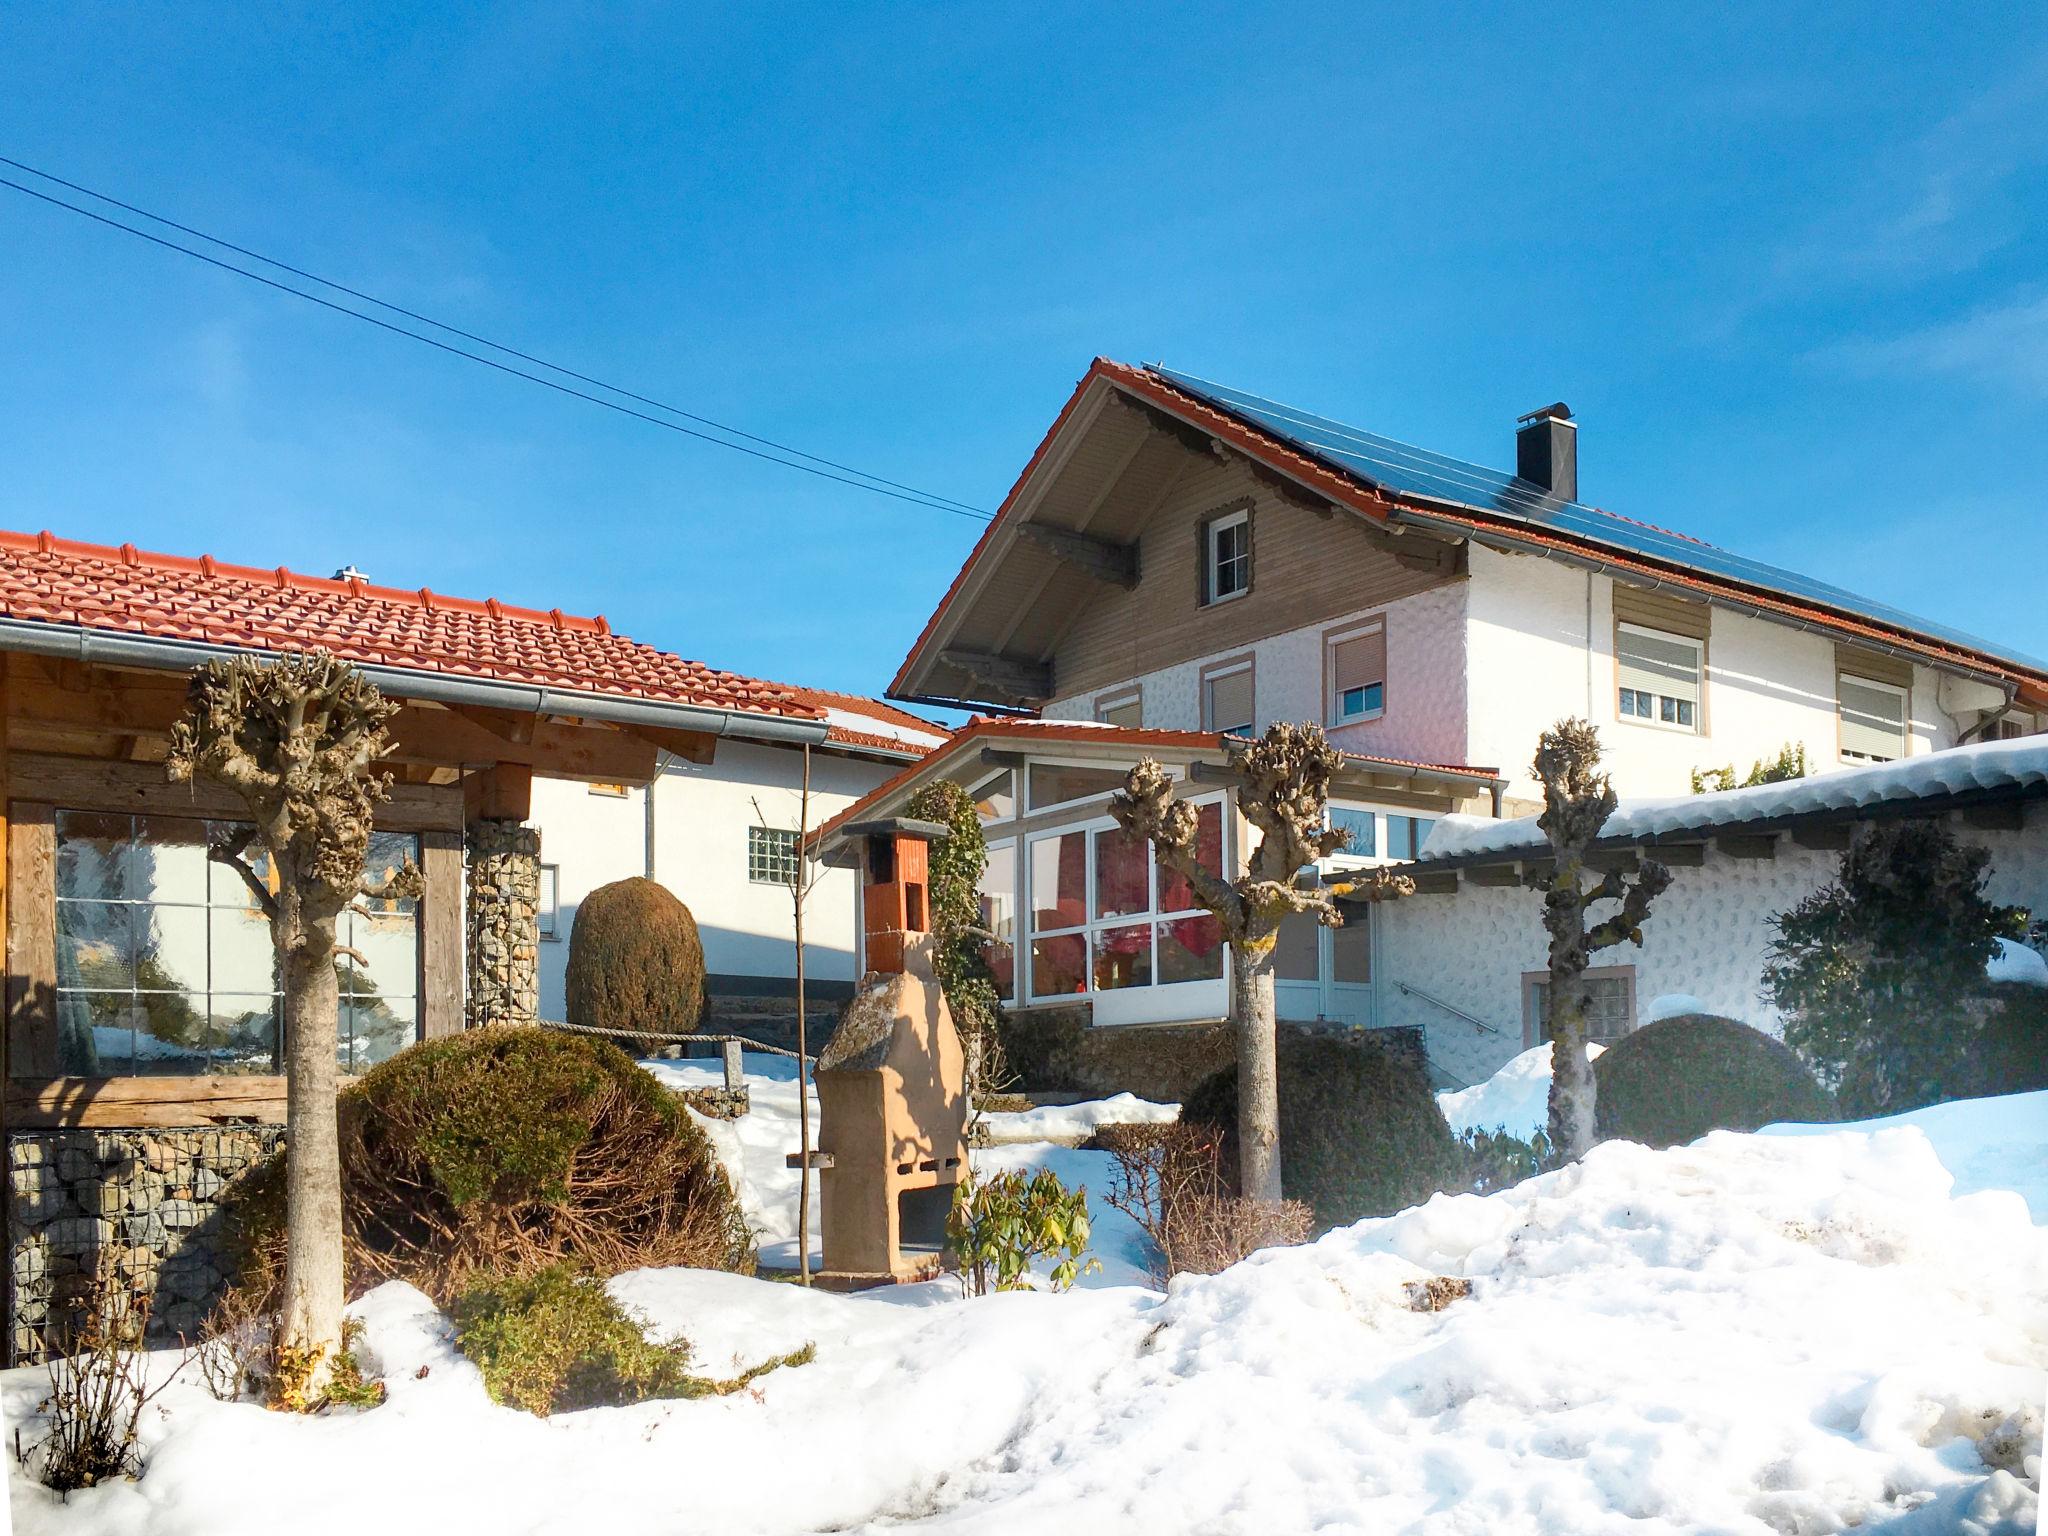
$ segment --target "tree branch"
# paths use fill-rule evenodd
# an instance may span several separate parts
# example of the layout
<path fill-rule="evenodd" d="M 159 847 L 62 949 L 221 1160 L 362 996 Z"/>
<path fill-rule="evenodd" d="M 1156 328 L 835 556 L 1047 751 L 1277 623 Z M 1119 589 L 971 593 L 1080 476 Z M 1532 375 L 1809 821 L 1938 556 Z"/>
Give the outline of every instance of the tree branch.
<path fill-rule="evenodd" d="M 1127 833 L 1150 841 L 1160 861 L 1190 883 L 1198 905 L 1218 915 L 1234 937 L 1243 934 L 1247 902 L 1231 883 L 1202 864 L 1199 855 L 1199 815 L 1193 806 L 1173 796 L 1173 783 L 1158 762 L 1146 757 L 1128 772 L 1124 789 L 1110 796 L 1109 813 Z"/>
<path fill-rule="evenodd" d="M 275 920 L 279 910 L 277 899 L 251 866 L 245 862 L 242 856 L 256 836 L 255 828 L 245 828 L 209 844 L 208 856 L 211 861 L 232 869 L 239 875 L 266 917 Z"/>

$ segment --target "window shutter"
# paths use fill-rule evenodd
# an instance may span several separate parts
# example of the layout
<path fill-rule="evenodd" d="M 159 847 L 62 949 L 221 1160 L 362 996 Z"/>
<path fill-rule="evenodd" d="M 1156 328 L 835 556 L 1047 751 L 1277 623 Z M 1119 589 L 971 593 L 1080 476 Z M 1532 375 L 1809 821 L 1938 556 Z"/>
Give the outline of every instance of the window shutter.
<path fill-rule="evenodd" d="M 1623 629 L 1616 634 L 1619 687 L 1664 696 L 1699 704 L 1700 698 L 1700 653 L 1696 646 L 1674 639 Z"/>
<path fill-rule="evenodd" d="M 1331 659 L 1333 690 L 1339 701 L 1347 690 L 1385 683 L 1385 635 L 1383 629 L 1343 639 L 1333 646 Z"/>
<path fill-rule="evenodd" d="M 1096 710 L 1096 718 L 1099 723 L 1122 728 L 1138 728 L 1142 722 L 1142 710 L 1141 695 L 1131 694 L 1116 698 L 1099 701 Z"/>
<path fill-rule="evenodd" d="M 1905 756 L 1905 700 L 1903 696 L 1844 675 L 1838 677 L 1841 751 L 1890 760 Z"/>
<path fill-rule="evenodd" d="M 1250 727 L 1254 722 L 1254 686 L 1252 669 L 1211 677 L 1207 682 L 1208 718 L 1204 726 L 1212 731 Z"/>

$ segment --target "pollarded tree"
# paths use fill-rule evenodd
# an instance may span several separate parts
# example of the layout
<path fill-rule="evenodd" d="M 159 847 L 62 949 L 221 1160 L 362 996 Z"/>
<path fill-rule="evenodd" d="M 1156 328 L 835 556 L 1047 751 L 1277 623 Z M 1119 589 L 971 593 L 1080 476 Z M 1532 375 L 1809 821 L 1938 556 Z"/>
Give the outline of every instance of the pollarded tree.
<path fill-rule="evenodd" d="M 1130 770 L 1123 790 L 1111 797 L 1110 813 L 1127 832 L 1150 839 L 1161 862 L 1188 882 L 1197 904 L 1217 917 L 1231 956 L 1232 1010 L 1238 1068 L 1239 1163 L 1242 1193 L 1253 1200 L 1281 1201 L 1274 952 L 1282 920 L 1308 913 L 1326 926 L 1342 926 L 1337 898 L 1374 902 L 1413 893 L 1413 881 L 1380 867 L 1342 884 L 1300 883 L 1301 871 L 1345 846 L 1349 834 L 1328 826 L 1328 784 L 1343 760 L 1317 725 L 1276 723 L 1233 759 L 1238 809 L 1260 835 L 1241 876 L 1210 868 L 1201 860 L 1197 809 L 1173 794 L 1174 781 L 1149 757 Z"/>
<path fill-rule="evenodd" d="M 341 1343 L 343 1284 L 342 1222 L 336 1109 L 338 989 L 336 955 L 362 959 L 338 943 L 338 920 L 362 898 L 418 897 L 420 873 L 410 862 L 374 888 L 365 881 L 365 861 L 375 807 L 388 796 L 390 777 L 372 769 L 392 744 L 385 728 L 395 709 L 359 671 L 323 653 L 268 660 L 248 657 L 214 660 L 194 674 L 184 716 L 173 728 L 167 767 L 172 781 L 210 780 L 236 792 L 254 823 L 215 842 L 209 857 L 237 872 L 268 919 L 281 977 L 287 1092 L 287 1233 L 280 1357 L 295 1366 L 279 1386 L 283 1403 L 300 1407 L 319 1398 Z M 267 855 L 275 886 L 249 860 L 252 847 Z"/>
<path fill-rule="evenodd" d="M 1533 768 L 1544 789 L 1545 808 L 1537 820 L 1553 851 L 1554 869 L 1529 881 L 1543 891 L 1543 923 L 1548 935 L 1548 1020 L 1552 1049 L 1552 1077 L 1548 1105 L 1548 1135 L 1559 1156 L 1581 1158 L 1594 1144 L 1595 1083 L 1586 1047 L 1586 1012 L 1591 992 L 1585 974 L 1595 951 L 1625 942 L 1641 945 L 1641 928 L 1653 900 L 1669 886 L 1672 875 L 1663 864 L 1645 859 L 1633 880 L 1620 871 L 1608 871 L 1595 880 L 1587 862 L 1591 849 L 1618 802 L 1607 775 L 1598 771 L 1601 749 L 1595 728 L 1583 719 L 1568 719 L 1542 733 Z M 1601 901 L 1620 901 L 1619 912 L 1589 926 L 1587 910 Z"/>

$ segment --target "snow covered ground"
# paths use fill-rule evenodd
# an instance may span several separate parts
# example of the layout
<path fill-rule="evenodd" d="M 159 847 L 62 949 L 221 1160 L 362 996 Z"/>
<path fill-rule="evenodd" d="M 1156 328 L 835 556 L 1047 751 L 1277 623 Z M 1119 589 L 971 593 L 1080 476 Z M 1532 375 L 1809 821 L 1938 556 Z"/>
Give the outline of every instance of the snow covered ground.
<path fill-rule="evenodd" d="M 2034 1531 L 2048 1337 L 2048 1233 L 2009 1186 L 2041 1175 L 2048 1093 L 1926 1111 L 1873 1125 L 1716 1134 L 1669 1152 L 1609 1143 L 1579 1165 L 1488 1197 L 1450 1196 L 1155 1293 L 1132 1284 L 964 1301 L 950 1280 L 848 1297 L 715 1273 L 664 1269 L 618 1276 L 611 1288 L 658 1332 L 687 1334 L 706 1370 L 721 1371 L 815 1340 L 818 1357 L 731 1398 L 587 1411 L 543 1422 L 491 1404 L 440 1315 L 409 1286 L 384 1286 L 360 1303 L 369 1355 L 391 1390 L 384 1408 L 301 1420 L 216 1402 L 182 1380 L 144 1418 L 145 1477 L 59 1500 L 15 1475 L 12 1514 L 25 1536 L 239 1536 L 243 1533 L 784 1533 L 895 1528 L 1043 1536 L 1046 1531 L 1543 1533 L 1826 1532 L 1857 1525 L 1901 1533 Z M 755 1220 L 787 1222 L 767 1159 L 778 1092 L 794 1114 L 794 1085 L 763 1061 L 752 1116 L 713 1131 L 735 1150 Z M 1043 1144 L 992 1148 L 982 1166 L 1050 1165 L 1094 1192 L 1106 1158 Z M 1433 1315 L 1409 1310 L 1404 1283 L 1434 1274 L 1465 1276 L 1473 1293 Z M 1136 1278 L 1135 1235 L 1096 1205 L 1111 1280 Z M 32 1368 L 0 1375 L 8 1424 L 31 1416 L 45 1378 Z"/>

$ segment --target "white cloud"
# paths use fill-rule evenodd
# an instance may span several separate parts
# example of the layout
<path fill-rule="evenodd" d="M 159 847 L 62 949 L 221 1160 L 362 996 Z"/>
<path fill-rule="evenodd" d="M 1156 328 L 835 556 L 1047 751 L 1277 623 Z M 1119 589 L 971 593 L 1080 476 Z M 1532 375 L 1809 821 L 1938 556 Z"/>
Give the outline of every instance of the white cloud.
<path fill-rule="evenodd" d="M 1991 385 L 2048 394 L 2048 296 L 2016 300 L 1885 339 L 1853 341 L 1816 354 L 1860 372 L 1879 374 L 1947 373 Z"/>

